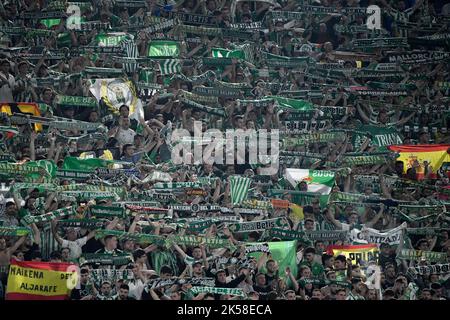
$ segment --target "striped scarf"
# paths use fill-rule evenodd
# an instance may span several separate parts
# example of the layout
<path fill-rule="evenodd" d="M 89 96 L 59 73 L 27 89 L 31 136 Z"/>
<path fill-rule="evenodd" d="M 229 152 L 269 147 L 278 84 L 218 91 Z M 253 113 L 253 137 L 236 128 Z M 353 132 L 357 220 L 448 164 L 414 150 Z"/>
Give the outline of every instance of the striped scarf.
<path fill-rule="evenodd" d="M 138 58 L 139 55 L 137 46 L 134 40 L 129 39 L 125 39 L 127 40 L 122 41 L 121 45 L 122 49 L 125 51 L 127 57 L 130 58 Z M 125 63 L 124 66 L 125 70 L 129 75 L 129 73 L 133 73 L 138 71 L 138 63 L 134 62 L 135 63 Z"/>
<path fill-rule="evenodd" d="M 237 176 L 233 176 L 231 177 L 230 178 L 230 188 L 232 204 L 237 205 L 247 198 L 248 191 L 251 183 L 251 179 L 246 177 Z"/>
<path fill-rule="evenodd" d="M 50 223 L 46 223 L 44 227 L 41 230 L 41 243 L 40 247 L 43 260 L 44 259 L 49 259 L 52 252 L 59 250 L 59 246 L 58 242 L 54 239 L 53 234 L 51 230 L 51 225 Z"/>
<path fill-rule="evenodd" d="M 162 75 L 166 75 L 180 73 L 181 71 L 181 64 L 179 59 L 165 59 L 165 60 L 158 61 L 161 74 Z"/>
<path fill-rule="evenodd" d="M 76 213 L 73 207 L 66 207 L 68 208 L 63 208 L 59 209 L 40 215 L 36 216 L 28 215 L 23 218 L 24 222 L 27 224 L 46 222 L 51 221 L 57 218 L 73 215 Z"/>

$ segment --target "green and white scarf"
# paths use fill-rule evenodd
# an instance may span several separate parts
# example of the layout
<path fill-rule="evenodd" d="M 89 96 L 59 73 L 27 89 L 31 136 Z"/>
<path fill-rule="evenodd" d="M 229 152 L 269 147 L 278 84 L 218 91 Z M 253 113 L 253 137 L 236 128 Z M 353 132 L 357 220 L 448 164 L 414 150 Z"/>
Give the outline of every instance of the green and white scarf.
<path fill-rule="evenodd" d="M 204 293 L 208 293 L 224 295 L 230 295 L 246 297 L 244 292 L 243 289 L 237 288 L 230 288 L 210 287 L 204 287 L 194 286 L 196 287 L 192 287 L 189 291 L 194 294 Z"/>
<path fill-rule="evenodd" d="M 212 238 L 196 236 L 183 236 L 173 235 L 168 237 L 165 244 L 168 249 L 173 243 L 180 244 L 188 246 L 198 246 L 202 244 L 209 247 L 214 248 L 230 248 L 234 250 L 235 247 L 228 239 Z"/>
<path fill-rule="evenodd" d="M 397 258 L 418 261 L 423 258 L 429 261 L 430 262 L 435 262 L 440 263 L 445 262 L 447 261 L 447 257 L 446 253 L 435 252 L 429 251 L 425 251 L 410 249 L 403 249 L 398 253 Z"/>
<path fill-rule="evenodd" d="M 104 225 L 104 221 L 99 219 L 67 219 L 63 220 L 59 220 L 57 224 L 66 227 L 73 227 L 89 229 L 100 228 Z"/>
<path fill-rule="evenodd" d="M 40 215 L 35 216 L 29 215 L 25 216 L 23 219 L 24 221 L 27 225 L 35 223 L 46 222 L 51 221 L 57 218 L 60 218 L 68 216 L 75 215 L 76 213 L 75 209 L 72 207 L 66 207 L 68 208 L 63 208 L 59 209 Z"/>
<path fill-rule="evenodd" d="M 25 227 L 8 227 L 0 226 L 0 236 L 7 236 L 20 237 L 28 235 L 31 231 L 29 228 Z"/>
<path fill-rule="evenodd" d="M 389 47 L 387 48 L 409 47 L 409 45 L 406 37 L 400 37 L 398 38 L 381 38 L 365 39 L 361 39 L 353 40 L 352 42 L 353 48 L 380 48 L 380 47 L 384 48 Z"/>
<path fill-rule="evenodd" d="M 305 231 L 305 233 L 310 240 L 313 241 L 321 240 L 324 241 L 334 241 L 339 240 L 344 241 L 347 239 L 348 233 L 347 231 L 335 230 L 322 230 L 318 231 Z"/>
<path fill-rule="evenodd" d="M 209 87 L 202 87 L 198 86 L 193 88 L 193 93 L 205 96 L 223 97 L 227 97 L 236 98 L 242 96 L 242 92 L 236 89 L 231 88 Z"/>
<path fill-rule="evenodd" d="M 98 229 L 95 234 L 96 239 L 100 239 L 109 236 L 115 236 L 119 240 L 132 240 L 138 243 L 154 243 L 160 245 L 164 245 L 166 239 L 164 236 L 147 234 L 135 233 L 131 233 L 114 230 Z"/>
<path fill-rule="evenodd" d="M 208 114 L 215 115 L 221 117 L 225 117 L 226 113 L 224 109 L 205 106 L 201 104 L 188 99 L 182 98 L 178 100 L 187 106 L 187 107 L 204 112 Z M 214 98 L 218 99 L 215 97 L 214 97 Z"/>
<path fill-rule="evenodd" d="M 285 148 L 295 147 L 305 145 L 312 143 L 330 142 L 338 140 L 342 140 L 345 136 L 345 132 L 322 132 L 318 133 L 303 134 L 299 137 L 291 138 L 282 138 L 282 146 Z"/>
<path fill-rule="evenodd" d="M 124 208 L 120 207 L 116 207 L 102 206 L 97 205 L 95 206 L 91 206 L 89 210 L 90 210 L 90 214 L 99 218 L 102 217 L 107 217 L 105 218 L 113 217 L 117 217 L 124 218 L 125 216 L 125 212 Z"/>
<path fill-rule="evenodd" d="M 309 237 L 307 236 L 305 232 L 301 232 L 293 230 L 290 230 L 278 228 L 271 228 L 270 230 L 269 228 L 269 233 L 270 237 L 277 238 L 279 238 L 283 240 L 296 240 L 308 246 L 313 244 L 313 243 Z"/>
<path fill-rule="evenodd" d="M 450 263 L 445 263 L 447 264 L 439 264 L 423 266 L 411 267 L 407 270 L 409 271 L 412 270 L 416 273 L 421 275 L 438 274 L 445 274 L 449 273 L 450 267 Z"/>
<path fill-rule="evenodd" d="M 232 232 L 241 233 L 246 233 L 256 231 L 264 231 L 270 229 L 274 227 L 282 227 L 287 224 L 284 218 L 274 218 L 272 219 L 262 220 L 246 222 L 229 224 L 228 227 Z"/>

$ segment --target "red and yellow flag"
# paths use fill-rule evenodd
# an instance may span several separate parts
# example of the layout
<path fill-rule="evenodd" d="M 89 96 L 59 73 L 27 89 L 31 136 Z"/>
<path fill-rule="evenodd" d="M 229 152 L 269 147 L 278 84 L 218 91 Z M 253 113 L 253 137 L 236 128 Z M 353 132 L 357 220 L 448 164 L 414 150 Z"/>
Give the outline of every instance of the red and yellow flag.
<path fill-rule="evenodd" d="M 366 261 L 364 262 L 372 261 L 376 261 L 378 258 L 379 252 L 377 244 L 365 244 L 363 245 L 340 245 L 342 246 L 335 245 L 331 245 L 327 247 L 327 254 L 335 256 L 342 255 L 352 260 L 352 265 L 360 264 L 360 261 Z"/>
<path fill-rule="evenodd" d="M 6 113 L 9 115 L 11 115 L 15 113 L 28 114 L 34 116 L 41 116 L 41 115 L 38 104 L 36 103 L 22 103 L 18 102 L 20 103 L 4 103 L 0 104 L 0 112 Z M 37 124 L 37 122 L 34 126 L 35 131 L 40 131 L 44 128 L 42 128 L 42 124 Z"/>
<path fill-rule="evenodd" d="M 68 263 L 57 263 L 26 261 L 18 261 L 13 259 L 11 262 L 6 291 L 6 300 L 63 300 L 68 299 L 70 292 L 75 286 L 78 279 L 77 268 L 74 264 Z"/>
<path fill-rule="evenodd" d="M 447 150 L 450 148 L 450 144 L 423 144 L 421 145 L 399 145 L 389 146 L 389 150 L 397 152 L 401 155 L 397 159 L 397 161 L 402 161 L 404 165 L 404 173 L 406 173 L 408 169 L 412 168 L 414 164 L 419 165 L 416 167 L 417 177 L 420 179 L 424 177 L 425 171 L 425 167 L 424 162 L 427 161 L 434 175 L 444 162 L 450 162 L 450 155 Z"/>

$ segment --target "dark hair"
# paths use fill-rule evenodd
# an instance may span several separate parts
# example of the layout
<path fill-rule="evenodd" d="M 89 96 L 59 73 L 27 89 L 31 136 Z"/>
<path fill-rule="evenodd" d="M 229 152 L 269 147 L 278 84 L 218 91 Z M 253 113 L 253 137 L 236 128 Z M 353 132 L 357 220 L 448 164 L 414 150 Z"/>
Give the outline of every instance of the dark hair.
<path fill-rule="evenodd" d="M 310 253 L 315 254 L 316 252 L 315 248 L 311 247 L 309 247 L 305 249 L 304 252 L 305 255 Z"/>
<path fill-rule="evenodd" d="M 104 238 L 105 241 L 109 239 L 111 239 L 116 236 L 114 235 L 106 235 Z"/>
<path fill-rule="evenodd" d="M 125 104 L 124 104 L 119 107 L 119 111 L 121 111 L 122 108 L 125 107 L 129 110 L 129 107 Z"/>
<path fill-rule="evenodd" d="M 313 213 L 313 209 L 312 206 L 308 205 L 304 207 L 303 210 L 304 213 Z"/>
<path fill-rule="evenodd" d="M 251 232 L 247 235 L 251 238 L 253 238 L 257 240 L 260 238 L 260 234 L 258 232 L 254 231 Z"/>
<path fill-rule="evenodd" d="M 383 294 L 383 296 L 388 296 L 386 295 L 391 296 L 395 296 L 395 294 L 393 290 L 391 289 L 386 289 Z"/>
<path fill-rule="evenodd" d="M 438 290 L 442 288 L 442 285 L 438 283 L 432 283 L 430 286 L 430 288 L 434 290 Z"/>
<path fill-rule="evenodd" d="M 133 258 L 135 261 L 143 256 L 147 255 L 146 254 L 144 250 L 142 249 L 138 249 L 133 252 Z"/>
<path fill-rule="evenodd" d="M 172 274 L 173 272 L 172 268 L 168 267 L 170 266 L 164 265 L 160 268 L 160 274 L 164 274 L 162 273 L 166 274 L 164 273 Z"/>
<path fill-rule="evenodd" d="M 124 289 L 129 291 L 129 286 L 126 284 L 124 283 L 120 285 L 120 289 Z"/>
<path fill-rule="evenodd" d="M 335 259 L 335 261 L 340 261 L 345 263 L 346 261 L 346 257 L 343 255 L 338 255 Z"/>
<path fill-rule="evenodd" d="M 60 252 L 58 251 L 53 251 L 52 253 L 51 251 L 50 258 L 51 259 L 61 259 L 62 257 Z"/>
<path fill-rule="evenodd" d="M 322 263 L 324 266 L 326 262 L 332 258 L 333 258 L 333 256 L 328 254 L 323 254 L 322 259 Z"/>
<path fill-rule="evenodd" d="M 416 247 L 421 247 L 419 246 L 423 243 L 426 243 L 428 246 L 428 241 L 425 239 L 421 239 L 416 243 Z"/>
<path fill-rule="evenodd" d="M 278 293 L 276 291 L 272 291 L 268 293 L 266 297 L 266 300 L 276 300 L 277 296 L 278 298 Z"/>
<path fill-rule="evenodd" d="M 129 147 L 131 147 L 134 145 L 132 144 L 124 144 L 122 150 L 122 156 L 126 155 L 125 154 L 125 150 Z"/>
<path fill-rule="evenodd" d="M 32 252 L 30 256 L 30 260 L 36 259 L 37 258 L 41 258 L 42 260 L 42 255 L 40 251 L 36 251 Z"/>
<path fill-rule="evenodd" d="M 342 288 L 341 288 L 337 290 L 336 293 L 337 295 L 340 291 L 341 293 L 343 291 L 346 295 L 346 290 Z"/>

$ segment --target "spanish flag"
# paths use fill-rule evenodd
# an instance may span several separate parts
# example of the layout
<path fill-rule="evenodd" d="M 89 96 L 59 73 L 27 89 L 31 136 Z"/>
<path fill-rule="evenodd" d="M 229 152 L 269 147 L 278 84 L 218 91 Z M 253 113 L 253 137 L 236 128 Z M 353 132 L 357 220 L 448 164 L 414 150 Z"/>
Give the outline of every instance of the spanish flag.
<path fill-rule="evenodd" d="M 399 145 L 389 146 L 389 149 L 400 154 L 396 161 L 402 161 L 404 165 L 404 173 L 406 173 L 408 169 L 412 168 L 413 165 L 416 161 L 420 166 L 416 168 L 418 179 L 423 179 L 425 174 L 425 167 L 424 163 L 426 160 L 433 171 L 432 178 L 436 178 L 436 173 L 445 162 L 450 162 L 450 157 L 449 152 L 450 144 L 423 144 L 421 145 Z"/>
<path fill-rule="evenodd" d="M 335 257 L 339 255 L 343 255 L 352 261 L 352 265 L 362 264 L 362 262 L 377 261 L 379 253 L 378 246 L 375 244 L 365 244 L 361 245 L 331 245 L 327 247 L 327 254 L 335 256 Z"/>
<path fill-rule="evenodd" d="M 18 102 L 20 103 L 6 103 L 0 104 L 0 112 L 6 113 L 9 115 L 13 115 L 14 113 L 27 114 L 34 116 L 39 116 L 40 118 L 41 114 L 37 103 L 22 103 Z M 42 124 L 34 124 L 34 127 L 35 131 L 42 131 Z"/>
<path fill-rule="evenodd" d="M 66 263 L 57 263 L 26 261 L 18 261 L 14 259 L 11 262 L 6 291 L 6 300 L 64 300 L 68 299 L 70 292 L 77 285 L 78 277 L 77 268 L 74 264 Z"/>

